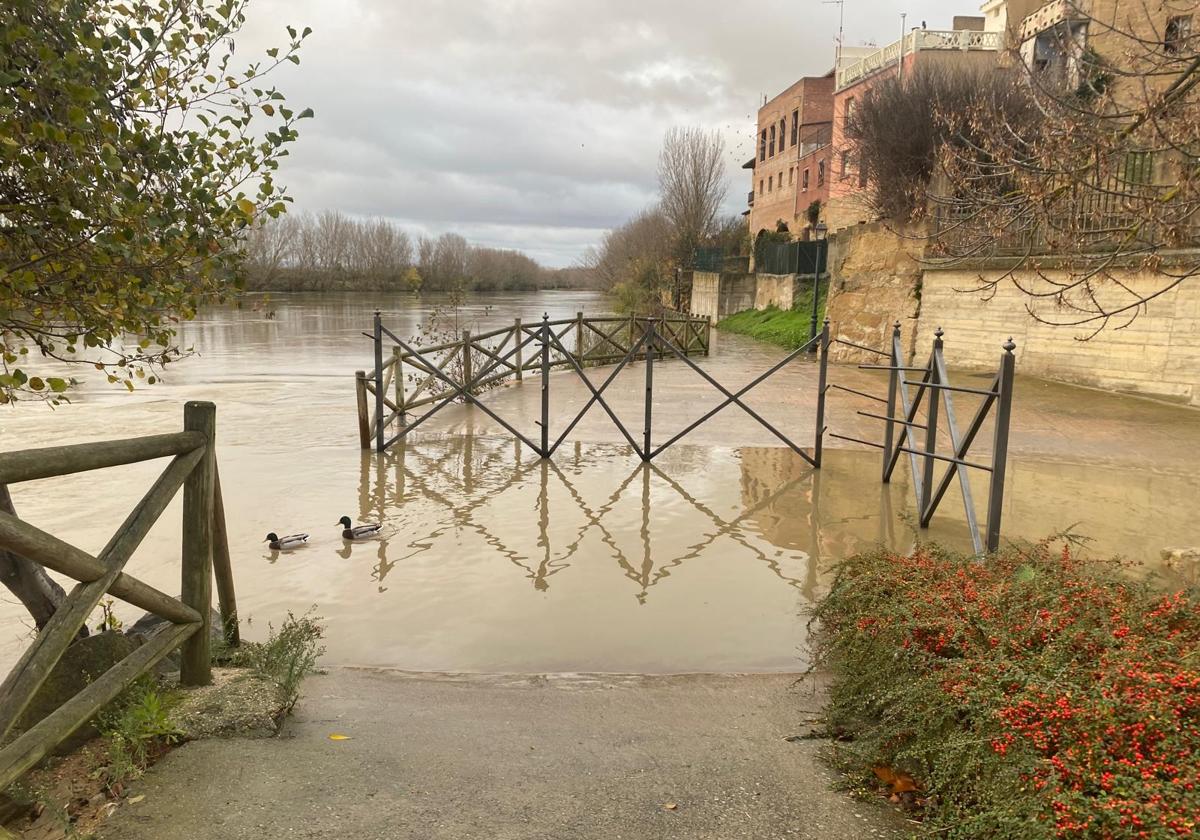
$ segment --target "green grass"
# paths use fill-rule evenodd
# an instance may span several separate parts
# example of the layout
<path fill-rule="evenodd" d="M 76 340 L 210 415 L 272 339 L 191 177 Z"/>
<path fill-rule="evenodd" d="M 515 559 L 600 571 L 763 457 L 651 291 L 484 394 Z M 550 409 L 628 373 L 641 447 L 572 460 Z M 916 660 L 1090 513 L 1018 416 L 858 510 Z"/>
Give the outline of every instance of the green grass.
<path fill-rule="evenodd" d="M 737 313 L 719 322 L 717 328 L 723 331 L 744 335 L 791 349 L 799 348 L 810 339 L 811 325 L 811 295 L 805 295 L 792 310 L 783 310 L 773 307 L 761 311 L 752 309 Z M 824 318 L 824 301 L 820 302 L 818 313 L 818 331 Z"/>

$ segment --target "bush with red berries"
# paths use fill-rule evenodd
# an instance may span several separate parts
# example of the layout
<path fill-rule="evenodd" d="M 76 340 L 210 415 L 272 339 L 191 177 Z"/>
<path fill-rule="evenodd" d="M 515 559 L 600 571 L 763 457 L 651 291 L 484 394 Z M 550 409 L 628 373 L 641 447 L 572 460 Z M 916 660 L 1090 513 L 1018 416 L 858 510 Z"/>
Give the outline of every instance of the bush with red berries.
<path fill-rule="evenodd" d="M 1005 550 L 980 561 L 924 545 L 908 556 L 882 551 L 857 556 L 840 566 L 832 590 L 815 612 L 818 662 L 833 675 L 827 718 L 836 737 L 834 757 L 848 772 L 881 777 L 880 768 L 916 780 L 926 828 L 945 838 L 1172 838 L 1200 836 L 1200 597 L 1194 592 L 1162 593 L 1134 579 L 1120 563 L 1082 559 L 1066 545 L 1059 552 L 1047 544 Z"/>

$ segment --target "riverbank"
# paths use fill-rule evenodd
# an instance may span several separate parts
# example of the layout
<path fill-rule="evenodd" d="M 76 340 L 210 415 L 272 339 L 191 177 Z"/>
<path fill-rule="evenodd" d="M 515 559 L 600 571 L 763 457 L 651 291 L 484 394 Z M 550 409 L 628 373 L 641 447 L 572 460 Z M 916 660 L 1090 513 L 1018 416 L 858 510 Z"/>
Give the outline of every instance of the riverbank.
<path fill-rule="evenodd" d="M 302 701 L 278 738 L 252 743 L 209 741 L 185 745 L 165 758 L 134 792 L 145 799 L 118 812 L 97 836 L 103 840 L 238 840 L 267 836 L 516 840 L 520 838 L 682 838 L 705 840 L 776 837 L 848 840 L 903 837 L 907 821 L 886 806 L 859 802 L 831 789 L 835 774 L 817 759 L 821 742 L 807 739 L 822 702 L 811 685 L 795 685 L 796 675 L 686 675 L 670 677 L 562 674 L 501 676 L 416 674 L 385 670 L 341 668 L 305 681 Z"/>
<path fill-rule="evenodd" d="M 783 310 L 773 307 L 762 310 L 752 309 L 737 313 L 719 322 L 716 328 L 722 331 L 746 336 L 792 350 L 796 349 L 808 342 L 812 335 L 811 294 L 807 294 L 792 310 Z M 817 328 L 819 332 L 824 316 L 823 302 L 818 305 Z"/>

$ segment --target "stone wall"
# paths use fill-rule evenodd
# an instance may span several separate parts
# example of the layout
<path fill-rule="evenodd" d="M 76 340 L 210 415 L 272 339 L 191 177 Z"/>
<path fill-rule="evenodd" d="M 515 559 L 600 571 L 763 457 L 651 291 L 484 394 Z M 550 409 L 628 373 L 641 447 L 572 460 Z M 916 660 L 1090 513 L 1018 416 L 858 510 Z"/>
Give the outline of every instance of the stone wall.
<path fill-rule="evenodd" d="M 831 237 L 829 258 L 832 274 L 828 311 L 836 336 L 868 347 L 887 348 L 893 323 L 900 320 L 906 360 L 926 354 L 939 327 L 945 330 L 945 355 L 950 366 L 995 370 L 1003 343 L 1010 335 L 1017 343 L 1018 372 L 1038 377 L 1200 406 L 1200 283 L 1183 283 L 1150 301 L 1146 309 L 1128 324 L 1118 318 L 1094 338 L 1083 340 L 1099 325 L 1059 326 L 1044 321 L 1070 321 L 1072 309 L 1058 308 L 1053 297 L 1034 298 L 1017 288 L 1047 291 L 1069 276 L 1064 270 L 1043 266 L 1041 273 L 1017 272 L 1011 278 L 996 264 L 961 267 L 936 266 L 924 261 L 924 240 L 917 229 L 899 233 L 880 223 L 854 226 Z M 1127 291 L 1111 281 L 1096 292 L 1109 309 L 1131 302 L 1133 294 L 1146 297 L 1164 288 L 1166 278 L 1133 267 L 1112 272 Z M 840 362 L 878 361 L 868 353 L 835 343 L 830 358 Z M 982 279 L 1002 279 L 988 294 L 963 291 L 979 287 Z"/>
<path fill-rule="evenodd" d="M 764 310 L 772 306 L 784 310 L 790 310 L 793 306 L 798 279 L 798 275 L 793 274 L 781 275 L 760 274 L 756 275 L 757 281 L 754 308 L 758 310 Z"/>
<path fill-rule="evenodd" d="M 946 362 L 961 367 L 993 368 L 999 356 L 1001 343 L 1011 335 L 1017 343 L 1018 372 L 1055 380 L 1200 405 L 1200 284 L 1185 282 L 1150 302 L 1145 312 L 1119 330 L 1120 319 L 1090 340 L 1083 340 L 1097 325 L 1073 327 L 1044 324 L 1029 315 L 1026 307 L 1031 305 L 1048 320 L 1070 320 L 1070 310 L 1056 310 L 1049 299 L 1038 301 L 1020 292 L 1012 280 L 1004 279 L 991 297 L 958 290 L 975 288 L 980 283 L 981 269 L 925 270 L 917 347 L 929 345 L 938 326 L 946 330 Z M 1164 278 L 1133 270 L 1118 278 L 1134 292 L 1145 296 L 1162 288 Z M 1046 286 L 1046 281 L 1027 271 L 1012 278 L 1028 288 Z M 1111 283 L 1098 292 L 1112 304 L 1129 297 Z M 1062 279 L 1067 276 L 1063 271 L 1044 270 L 1049 279 Z M 989 276 L 1000 274 L 994 268 Z"/>
<path fill-rule="evenodd" d="M 920 290 L 924 240 L 916 236 L 902 237 L 881 223 L 851 227 L 830 238 L 829 260 L 832 277 L 826 314 L 833 324 L 835 335 L 861 345 L 885 349 L 889 346 L 894 322 L 901 321 L 903 347 L 911 353 L 921 305 Z M 831 349 L 831 359 L 838 362 L 878 361 L 873 355 L 836 343 Z"/>
<path fill-rule="evenodd" d="M 756 296 L 756 279 L 754 274 L 727 272 L 720 273 L 695 271 L 692 278 L 691 291 L 690 314 L 697 317 L 706 317 L 711 322 L 715 322 L 734 313 L 754 308 Z"/>

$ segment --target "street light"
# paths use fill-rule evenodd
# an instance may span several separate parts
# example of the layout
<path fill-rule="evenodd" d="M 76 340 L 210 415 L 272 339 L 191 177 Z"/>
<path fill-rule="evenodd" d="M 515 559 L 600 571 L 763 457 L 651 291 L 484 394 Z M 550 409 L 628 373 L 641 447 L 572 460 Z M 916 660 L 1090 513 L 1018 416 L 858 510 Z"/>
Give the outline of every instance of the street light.
<path fill-rule="evenodd" d="M 828 236 L 828 225 L 823 222 L 818 222 L 814 227 L 814 231 L 818 244 L 816 254 L 816 259 L 810 329 L 810 342 L 817 337 L 821 277 L 827 265 Z M 815 341 L 810 348 L 810 352 L 817 353 L 817 348 Z"/>

